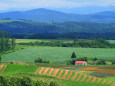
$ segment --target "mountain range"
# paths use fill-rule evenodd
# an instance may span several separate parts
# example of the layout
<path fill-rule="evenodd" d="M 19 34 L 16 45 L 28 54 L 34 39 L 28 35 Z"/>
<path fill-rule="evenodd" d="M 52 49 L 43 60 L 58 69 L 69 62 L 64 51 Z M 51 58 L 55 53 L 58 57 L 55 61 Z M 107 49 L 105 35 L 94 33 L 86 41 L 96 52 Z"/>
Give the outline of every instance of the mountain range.
<path fill-rule="evenodd" d="M 0 19 L 4 19 L 8 18 L 15 19 L 22 19 L 31 20 L 45 22 L 60 22 L 75 21 L 85 21 L 92 22 L 107 23 L 114 23 L 115 21 L 115 12 L 113 11 L 109 11 L 97 13 L 89 14 L 85 15 L 77 14 L 65 13 L 53 10 L 52 10 L 41 8 L 37 9 L 36 9 L 25 11 L 16 11 L 8 12 L 0 13 Z"/>

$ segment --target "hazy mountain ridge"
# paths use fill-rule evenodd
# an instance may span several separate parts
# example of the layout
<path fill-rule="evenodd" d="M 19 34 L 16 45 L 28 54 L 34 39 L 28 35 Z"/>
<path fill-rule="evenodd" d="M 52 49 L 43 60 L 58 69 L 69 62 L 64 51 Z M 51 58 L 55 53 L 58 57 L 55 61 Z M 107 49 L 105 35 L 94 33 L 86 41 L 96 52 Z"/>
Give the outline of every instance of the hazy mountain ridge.
<path fill-rule="evenodd" d="M 42 8 L 38 9 L 35 9 L 27 11 L 22 11 L 24 12 L 19 11 L 15 11 L 11 12 L 0 13 L 0 19 L 8 18 L 17 19 L 23 19 L 32 20 L 46 22 L 52 22 L 50 21 L 59 22 L 74 21 L 82 21 L 97 22 L 102 22 L 100 23 L 109 22 L 107 23 L 115 22 L 115 12 L 110 11 L 98 13 L 91 14 L 85 15 L 66 13 L 61 12 L 53 10 L 46 9 Z"/>

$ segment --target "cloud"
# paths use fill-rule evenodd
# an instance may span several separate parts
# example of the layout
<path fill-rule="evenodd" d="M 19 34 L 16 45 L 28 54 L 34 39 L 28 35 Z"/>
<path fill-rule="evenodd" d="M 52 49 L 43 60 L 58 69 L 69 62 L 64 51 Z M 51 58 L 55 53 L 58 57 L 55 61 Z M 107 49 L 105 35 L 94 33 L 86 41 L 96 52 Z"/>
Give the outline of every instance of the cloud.
<path fill-rule="evenodd" d="M 1 0 L 0 3 L 0 10 L 16 9 L 28 9 L 33 8 L 31 9 L 36 8 L 71 8 L 78 7 L 93 6 L 107 6 L 112 5 L 110 6 L 115 6 L 115 0 Z"/>

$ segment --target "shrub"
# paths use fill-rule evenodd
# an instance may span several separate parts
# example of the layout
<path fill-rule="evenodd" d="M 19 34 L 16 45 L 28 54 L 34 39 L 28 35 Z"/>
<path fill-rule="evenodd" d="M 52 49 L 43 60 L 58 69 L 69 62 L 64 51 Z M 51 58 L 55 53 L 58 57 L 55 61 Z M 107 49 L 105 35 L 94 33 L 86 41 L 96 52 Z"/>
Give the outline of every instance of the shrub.
<path fill-rule="evenodd" d="M 40 63 L 50 63 L 50 61 L 47 61 L 40 58 L 39 58 L 35 60 L 35 62 Z"/>
<path fill-rule="evenodd" d="M 21 86 L 32 86 L 32 80 L 28 77 L 23 77 L 21 80 Z"/>
<path fill-rule="evenodd" d="M 55 82 L 53 82 L 51 81 L 49 86 L 60 86 Z"/>
<path fill-rule="evenodd" d="M 99 65 L 106 65 L 106 64 L 105 60 L 100 60 L 96 63 Z"/>

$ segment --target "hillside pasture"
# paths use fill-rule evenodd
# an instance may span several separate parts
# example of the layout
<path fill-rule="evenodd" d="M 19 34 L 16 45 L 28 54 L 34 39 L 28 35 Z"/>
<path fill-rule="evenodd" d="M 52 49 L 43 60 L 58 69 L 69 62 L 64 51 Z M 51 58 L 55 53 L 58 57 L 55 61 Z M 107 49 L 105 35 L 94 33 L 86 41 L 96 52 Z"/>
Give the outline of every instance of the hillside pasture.
<path fill-rule="evenodd" d="M 34 59 L 41 58 L 44 60 L 45 60 L 55 63 L 59 63 L 66 64 L 67 62 L 67 61 L 71 60 L 71 56 L 73 51 L 74 51 L 78 59 L 78 57 L 88 57 L 88 59 L 90 59 L 96 57 L 99 59 L 110 60 L 115 60 L 115 49 L 113 48 L 80 48 L 64 47 L 29 47 L 31 48 L 27 48 L 13 52 L 12 53 L 4 54 L 2 57 L 2 62 L 33 62 L 36 60 Z"/>

